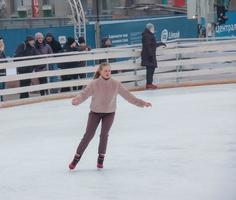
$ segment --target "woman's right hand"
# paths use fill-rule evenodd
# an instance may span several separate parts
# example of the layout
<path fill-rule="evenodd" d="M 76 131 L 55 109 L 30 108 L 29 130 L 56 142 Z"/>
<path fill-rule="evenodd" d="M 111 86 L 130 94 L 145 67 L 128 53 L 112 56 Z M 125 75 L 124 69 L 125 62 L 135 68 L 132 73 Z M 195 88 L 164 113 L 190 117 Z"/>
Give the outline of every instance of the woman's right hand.
<path fill-rule="evenodd" d="M 79 105 L 79 103 L 80 103 L 78 98 L 73 98 L 72 101 L 72 105 L 77 106 L 75 105 Z"/>
<path fill-rule="evenodd" d="M 145 102 L 144 107 L 152 107 L 152 104 L 149 102 Z"/>

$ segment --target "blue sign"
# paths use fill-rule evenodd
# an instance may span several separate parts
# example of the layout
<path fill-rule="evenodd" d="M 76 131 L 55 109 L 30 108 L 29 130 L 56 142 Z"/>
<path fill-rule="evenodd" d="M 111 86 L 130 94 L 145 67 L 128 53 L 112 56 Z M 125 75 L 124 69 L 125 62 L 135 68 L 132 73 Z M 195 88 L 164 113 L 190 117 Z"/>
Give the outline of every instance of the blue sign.
<path fill-rule="evenodd" d="M 120 20 L 102 21 L 100 26 L 101 30 L 100 34 L 100 38 L 108 37 L 112 39 L 113 46 L 127 45 L 134 44 L 140 44 L 141 42 L 142 33 L 147 23 L 153 23 L 156 29 L 156 38 L 163 41 L 181 38 L 197 38 L 197 20 L 189 20 L 184 16 L 173 16 L 175 17 L 151 18 L 138 19 L 126 20 Z M 25 40 L 26 36 L 33 35 L 38 32 L 42 32 L 44 34 L 51 32 L 57 40 L 59 36 L 64 36 L 66 37 L 74 35 L 74 30 L 73 26 L 62 26 L 60 27 L 51 27 L 26 29 L 4 29 L 0 30 L 0 34 L 4 39 L 5 45 L 6 47 L 5 52 L 7 56 L 13 56 L 17 46 Z M 90 47 L 95 48 L 95 22 L 91 23 L 88 23 L 86 27 L 87 37 L 87 43 Z"/>
<path fill-rule="evenodd" d="M 174 17 L 156 18 L 127 20 L 109 21 L 105 22 L 101 22 L 101 38 L 108 37 L 112 39 L 113 46 L 127 45 L 134 44 L 141 44 L 142 33 L 147 23 L 151 23 L 155 25 L 156 31 L 155 35 L 158 40 L 166 41 L 181 38 L 197 38 L 197 20 L 189 20 L 184 16 L 176 16 Z"/>
<path fill-rule="evenodd" d="M 236 37 L 236 12 L 230 11 L 232 12 L 227 12 L 227 15 L 228 19 L 224 25 L 216 26 L 215 31 L 216 38 L 217 37 L 232 37 L 232 36 Z"/>

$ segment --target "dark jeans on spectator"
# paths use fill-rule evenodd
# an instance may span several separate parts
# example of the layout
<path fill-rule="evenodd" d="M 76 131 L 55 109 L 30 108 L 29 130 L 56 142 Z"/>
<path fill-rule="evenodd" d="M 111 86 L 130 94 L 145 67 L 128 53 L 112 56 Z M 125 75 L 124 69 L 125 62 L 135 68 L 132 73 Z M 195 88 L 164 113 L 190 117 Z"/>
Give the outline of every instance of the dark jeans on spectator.
<path fill-rule="evenodd" d="M 77 80 L 79 76 L 81 78 L 79 79 L 86 78 L 86 74 L 73 74 L 71 75 L 65 75 L 61 76 L 61 80 L 63 81 L 76 80 Z M 66 88 L 61 88 L 61 92 L 68 92 L 72 89 L 69 87 L 64 87 Z M 82 86 L 76 87 L 77 86 L 73 86 L 73 90 L 83 89 L 82 88 Z"/>
<path fill-rule="evenodd" d="M 33 67 L 25 67 L 21 68 L 18 68 L 17 71 L 18 74 L 23 74 L 32 73 L 33 71 Z M 20 80 L 20 87 L 26 87 L 31 85 L 31 79 L 23 79 L 25 80 Z M 20 97 L 21 99 L 24 98 L 28 98 L 29 96 L 29 92 L 23 92 L 25 93 L 20 93 Z"/>
<path fill-rule="evenodd" d="M 52 82 L 59 82 L 60 81 L 60 77 L 58 76 L 53 76 L 49 78 L 49 81 Z M 57 64 L 50 64 L 49 66 L 49 70 L 58 70 L 59 69 Z M 57 93 L 61 90 L 58 88 L 53 88 L 49 90 L 51 91 L 49 92 L 52 94 Z"/>
<path fill-rule="evenodd" d="M 155 67 L 146 66 L 146 84 L 152 84 L 153 82 L 153 76 L 155 71 Z"/>
<path fill-rule="evenodd" d="M 86 78 L 86 74 L 84 72 L 83 74 L 79 74 L 80 79 L 82 79 Z M 83 88 L 83 86 L 78 86 L 78 88 L 79 90 Z"/>
<path fill-rule="evenodd" d="M 5 89 L 5 83 L 0 83 L 0 89 Z M 0 101 L 3 101 L 3 96 L 0 96 Z"/>
<path fill-rule="evenodd" d="M 61 80 L 64 81 L 74 80 L 78 79 L 78 74 L 74 74 L 70 75 L 65 75 L 61 76 Z M 64 87 L 66 88 L 61 88 L 61 92 L 67 92 L 71 90 L 70 87 Z M 73 87 L 74 91 L 76 88 L 77 87 Z"/>
<path fill-rule="evenodd" d="M 39 77 L 39 82 L 40 84 L 44 84 L 47 83 L 47 77 L 41 77 L 40 79 Z M 48 90 L 40 90 L 40 95 L 43 96 L 46 94 L 48 94 Z"/>
<path fill-rule="evenodd" d="M 24 80 L 20 80 L 20 87 L 24 87 L 32 85 L 31 84 L 31 79 L 26 79 Z M 29 97 L 29 93 L 27 92 L 23 93 L 20 93 L 20 97 L 21 99 L 24 98 L 28 98 Z"/>

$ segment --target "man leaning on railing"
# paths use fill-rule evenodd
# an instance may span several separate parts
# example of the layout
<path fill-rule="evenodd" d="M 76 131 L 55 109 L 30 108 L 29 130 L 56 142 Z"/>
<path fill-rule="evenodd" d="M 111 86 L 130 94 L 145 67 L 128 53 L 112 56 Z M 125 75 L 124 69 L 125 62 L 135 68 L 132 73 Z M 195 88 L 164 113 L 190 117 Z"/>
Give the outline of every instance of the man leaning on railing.
<path fill-rule="evenodd" d="M 63 50 L 65 52 L 85 51 L 91 50 L 90 49 L 85 43 L 85 39 L 84 42 L 82 38 L 80 38 L 80 46 L 73 37 L 69 37 L 68 36 L 67 41 Z M 83 61 L 75 61 L 73 62 L 61 63 L 59 67 L 59 68 L 64 69 L 69 69 L 74 68 L 81 67 L 85 66 L 86 63 Z M 86 78 L 86 74 L 85 73 L 82 73 L 78 74 L 61 75 L 61 80 L 64 81 L 77 80 L 80 76 L 80 79 Z M 63 87 L 62 89 L 61 87 L 61 92 L 70 92 L 72 88 L 68 87 Z M 80 86 L 78 87 L 74 86 L 72 87 L 73 91 L 83 88 Z"/>
<path fill-rule="evenodd" d="M 38 54 L 35 48 L 34 43 L 35 45 L 34 37 L 30 36 L 27 36 L 25 42 L 21 43 L 17 48 L 15 53 L 15 57 L 23 57 L 36 55 Z M 34 66 L 28 66 L 24 67 L 21 67 L 17 69 L 17 73 L 19 74 L 32 73 L 34 68 Z M 31 79 L 23 79 L 25 80 L 20 80 L 20 87 L 24 87 L 32 85 L 31 84 Z M 20 94 L 20 98 L 27 98 L 29 97 L 29 93 L 27 92 L 25 92 Z"/>
<path fill-rule="evenodd" d="M 52 54 L 53 52 L 52 48 L 45 42 L 44 37 L 42 33 L 39 32 L 35 34 L 35 47 L 39 55 L 47 54 Z M 47 65 L 39 65 L 35 67 L 35 72 L 47 71 Z M 41 84 L 45 84 L 49 81 L 47 81 L 47 77 L 40 77 L 39 79 L 39 83 Z M 40 90 L 40 91 L 41 96 L 45 96 L 43 95 L 48 94 L 48 90 Z"/>
<path fill-rule="evenodd" d="M 60 43 L 56 40 L 52 33 L 47 33 L 45 37 L 45 41 L 47 45 L 48 44 L 51 48 L 54 54 L 59 53 L 62 51 L 62 47 Z M 58 69 L 58 64 L 54 63 L 50 64 L 49 65 L 49 70 L 58 70 L 59 68 Z M 56 82 L 60 81 L 60 77 L 58 76 L 53 76 L 49 78 L 50 82 Z M 54 88 L 50 90 L 50 93 L 58 93 L 59 91 L 59 89 L 58 88 Z"/>

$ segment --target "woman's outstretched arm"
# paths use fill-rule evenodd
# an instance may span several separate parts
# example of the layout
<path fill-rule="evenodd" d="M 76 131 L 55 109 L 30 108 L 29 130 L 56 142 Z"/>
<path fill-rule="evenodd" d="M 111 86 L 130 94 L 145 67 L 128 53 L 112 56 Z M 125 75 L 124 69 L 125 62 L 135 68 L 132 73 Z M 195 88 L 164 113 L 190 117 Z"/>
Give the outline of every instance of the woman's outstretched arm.
<path fill-rule="evenodd" d="M 84 89 L 80 92 L 79 93 L 76 97 L 72 99 L 72 105 L 76 105 L 75 106 L 80 104 L 82 103 L 92 95 L 92 84 L 90 83 L 91 84 L 87 85 L 85 89 Z"/>
<path fill-rule="evenodd" d="M 132 104 L 133 104 L 140 107 L 150 107 L 153 105 L 149 102 L 147 102 L 141 99 L 136 98 L 133 94 L 120 83 L 119 87 L 118 92 L 122 97 Z"/>

